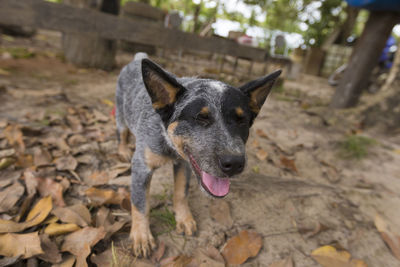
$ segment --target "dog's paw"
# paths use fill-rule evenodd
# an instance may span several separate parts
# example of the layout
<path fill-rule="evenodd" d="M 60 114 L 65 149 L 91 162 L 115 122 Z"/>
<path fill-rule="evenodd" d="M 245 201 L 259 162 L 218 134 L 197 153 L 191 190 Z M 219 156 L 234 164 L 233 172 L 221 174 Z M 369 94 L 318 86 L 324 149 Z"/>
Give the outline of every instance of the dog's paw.
<path fill-rule="evenodd" d="M 150 229 L 145 230 L 141 229 L 143 230 L 131 230 L 130 236 L 132 241 L 132 246 L 133 254 L 137 257 L 146 257 L 150 256 L 151 252 L 156 246 L 155 240 L 154 239 L 151 233 Z"/>
<path fill-rule="evenodd" d="M 179 234 L 184 234 L 187 236 L 191 236 L 195 234 L 197 230 L 197 227 L 196 222 L 193 218 L 191 214 L 190 214 L 183 218 L 176 218 L 176 229 Z"/>
<path fill-rule="evenodd" d="M 129 147 L 121 145 L 118 148 L 118 154 L 120 159 L 124 162 L 130 162 L 133 154 Z"/>

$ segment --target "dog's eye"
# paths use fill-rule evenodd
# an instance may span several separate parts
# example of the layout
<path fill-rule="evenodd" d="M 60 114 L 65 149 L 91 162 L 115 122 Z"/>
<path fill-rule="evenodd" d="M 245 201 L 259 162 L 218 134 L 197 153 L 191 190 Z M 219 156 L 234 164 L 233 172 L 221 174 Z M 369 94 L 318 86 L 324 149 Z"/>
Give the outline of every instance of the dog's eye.
<path fill-rule="evenodd" d="M 194 118 L 197 123 L 203 126 L 207 126 L 211 123 L 211 119 L 208 114 L 204 114 L 201 113 L 197 114 Z"/>

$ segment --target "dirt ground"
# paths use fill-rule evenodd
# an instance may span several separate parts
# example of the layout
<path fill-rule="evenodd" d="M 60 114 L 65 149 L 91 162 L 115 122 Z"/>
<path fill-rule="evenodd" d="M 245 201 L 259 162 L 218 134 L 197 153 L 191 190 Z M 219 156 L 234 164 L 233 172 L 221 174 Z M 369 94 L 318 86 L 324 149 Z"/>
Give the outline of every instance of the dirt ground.
<path fill-rule="evenodd" d="M 223 200 L 213 200 L 203 194 L 194 179 L 190 188 L 189 203 L 198 227 L 197 235 L 193 237 L 178 235 L 171 228 L 172 194 L 173 190 L 172 167 L 168 165 L 157 170 L 153 177 L 150 195 L 152 211 L 151 226 L 159 244 L 165 244 L 164 260 L 179 255 L 195 256 L 200 247 L 210 246 L 221 250 L 228 239 L 246 229 L 254 231 L 262 236 L 262 247 L 259 253 L 245 262 L 242 266 L 266 266 L 287 258 L 292 258 L 295 267 L 321 266 L 310 254 L 316 249 L 325 245 L 348 251 L 352 258 L 362 260 L 369 266 L 400 266 L 400 259 L 396 259 L 376 228 L 374 219 L 378 213 L 394 232 L 400 235 L 400 137 L 372 129 L 363 129 L 359 119 L 352 111 L 333 111 L 326 107 L 334 90 L 324 79 L 303 75 L 297 80 L 285 80 L 283 87 L 276 89 L 267 101 L 254 124 L 247 144 L 248 162 L 246 170 L 240 179 L 233 180 L 230 194 Z M 132 55 L 121 53 L 117 57 L 118 68 L 111 72 L 78 68 L 64 62 L 60 55 L 59 36 L 42 33 L 31 39 L 2 37 L 0 60 L 0 152 L 12 148 L 5 129 L 11 125 L 17 125 L 22 132 L 26 155 L 34 155 L 39 146 L 50 151 L 51 162 L 45 166 L 33 168 L 39 178 L 52 178 L 61 176 L 69 181 L 69 187 L 64 190 L 63 197 L 67 207 L 79 203 L 92 206 L 91 199 L 85 192 L 90 187 L 119 189 L 129 186 L 129 167 L 118 159 L 114 121 L 111 113 L 117 76 L 121 67 L 129 61 Z M 116 259 L 107 258 L 102 266 L 117 262 L 121 265 L 148 266 L 153 265 L 132 257 L 128 250 L 129 211 L 117 205 L 104 205 L 112 211 L 115 221 L 127 221 L 120 229 L 94 247 L 88 261 L 96 262 L 96 255 L 111 255 L 116 247 Z M 168 69 L 181 75 L 210 76 L 210 69 L 216 62 L 189 64 L 193 58 L 183 55 L 184 63 L 179 62 L 176 58 L 156 59 Z M 342 144 L 353 135 L 367 137 L 372 141 L 364 157 L 358 159 L 348 155 Z M 25 170 L 32 168 L 29 163 L 16 162 L 0 172 L 3 180 L 10 173 L 19 172 L 20 183 L 26 184 Z M 55 167 L 54 159 L 71 154 L 77 161 L 77 167 L 70 171 Z M 116 165 L 118 171 L 103 182 L 93 181 L 93 173 L 114 171 Z M 1 219 L 12 219 L 19 211 L 14 209 L 0 214 Z M 17 58 L 11 50 L 16 47 L 33 54 Z M 223 79 L 236 83 L 244 80 L 231 74 Z M 57 139 L 63 139 L 70 149 L 61 149 Z M 90 211 L 94 219 L 100 207 L 95 205 Z M 27 194 L 26 192 L 15 206 L 20 206 Z M 374 96 L 365 95 L 362 102 Z M 324 266 L 357 266 L 336 264 Z M 60 236 L 55 242 L 62 243 Z"/>

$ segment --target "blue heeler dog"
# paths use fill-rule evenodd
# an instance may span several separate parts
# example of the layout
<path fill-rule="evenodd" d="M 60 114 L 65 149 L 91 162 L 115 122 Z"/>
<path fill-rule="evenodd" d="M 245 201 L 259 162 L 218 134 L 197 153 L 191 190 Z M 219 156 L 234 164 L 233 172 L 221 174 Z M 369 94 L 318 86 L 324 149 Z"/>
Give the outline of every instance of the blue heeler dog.
<path fill-rule="evenodd" d="M 230 179 L 243 171 L 246 162 L 245 145 L 249 134 L 249 130 L 272 88 L 281 71 L 277 71 L 269 75 L 250 82 L 238 88 L 216 80 L 193 78 L 179 78 L 163 69 L 142 54 L 135 56 L 134 60 L 122 69 L 118 81 L 116 95 L 116 120 L 120 143 L 118 152 L 126 159 L 131 155 L 126 143 L 130 132 L 136 137 L 136 147 L 132 160 L 131 196 L 132 206 L 132 223 L 130 235 L 133 242 L 133 253 L 137 256 L 147 257 L 156 245 L 149 226 L 149 210 L 148 197 L 151 178 L 154 170 L 167 162 L 173 162 L 174 180 L 174 189 L 173 206 L 175 214 L 177 231 L 192 236 L 196 231 L 196 223 L 190 211 L 187 198 L 190 176 L 193 171 L 202 191 L 213 197 L 223 197 L 229 193 Z"/>

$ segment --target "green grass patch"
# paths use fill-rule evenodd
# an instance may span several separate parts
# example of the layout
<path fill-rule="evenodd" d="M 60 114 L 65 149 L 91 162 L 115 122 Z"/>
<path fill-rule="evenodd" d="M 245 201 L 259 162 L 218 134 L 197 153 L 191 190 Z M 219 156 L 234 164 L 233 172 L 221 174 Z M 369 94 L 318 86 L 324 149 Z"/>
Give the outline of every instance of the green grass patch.
<path fill-rule="evenodd" d="M 20 47 L 11 47 L 7 48 L 0 48 L 0 53 L 6 52 L 10 53 L 12 57 L 16 59 L 27 58 L 31 58 L 35 57 L 35 53 L 31 51 L 26 48 Z"/>
<path fill-rule="evenodd" d="M 158 209 L 154 209 L 150 211 L 150 217 L 157 221 L 162 227 L 159 228 L 161 229 L 157 229 L 156 234 L 157 236 L 166 233 L 168 233 L 175 229 L 176 225 L 175 217 L 173 212 L 169 210 L 166 206 L 165 206 Z"/>
<path fill-rule="evenodd" d="M 281 84 L 279 84 L 273 87 L 272 91 L 276 93 L 283 93 L 285 90 L 282 82 Z"/>
<path fill-rule="evenodd" d="M 349 158 L 360 159 L 365 158 L 368 154 L 370 147 L 377 144 L 378 142 L 374 139 L 363 136 L 355 135 L 351 135 L 347 137 L 346 136 L 345 140 L 340 143 L 340 155 L 341 157 L 349 159 Z"/>

